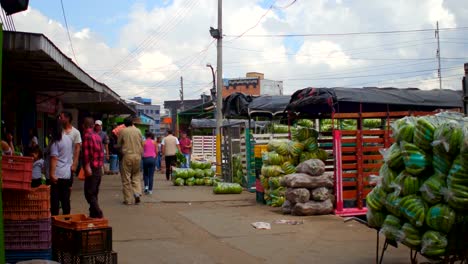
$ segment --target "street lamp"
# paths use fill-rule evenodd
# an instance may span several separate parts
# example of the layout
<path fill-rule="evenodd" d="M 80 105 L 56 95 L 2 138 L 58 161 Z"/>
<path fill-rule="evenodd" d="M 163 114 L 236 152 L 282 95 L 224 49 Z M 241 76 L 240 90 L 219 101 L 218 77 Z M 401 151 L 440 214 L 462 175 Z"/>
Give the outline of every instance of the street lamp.
<path fill-rule="evenodd" d="M 206 67 L 209 67 L 211 69 L 213 85 L 211 90 L 210 88 L 211 98 L 212 96 L 212 101 L 215 102 L 216 94 L 216 89 L 215 74 L 214 70 L 211 64 L 207 62 Z"/>

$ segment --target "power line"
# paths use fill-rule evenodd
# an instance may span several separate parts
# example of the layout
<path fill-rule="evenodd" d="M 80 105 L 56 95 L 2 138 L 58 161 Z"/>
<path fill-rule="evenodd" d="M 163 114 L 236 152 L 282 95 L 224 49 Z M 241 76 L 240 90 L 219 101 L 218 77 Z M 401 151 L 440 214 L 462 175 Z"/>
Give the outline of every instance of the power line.
<path fill-rule="evenodd" d="M 78 63 L 75 52 L 74 50 L 72 41 L 68 25 L 66 15 L 64 6 L 63 1 L 64 0 L 60 0 L 62 12 L 64 20 L 64 21 L 66 28 L 69 41 L 72 53 L 76 63 L 77 65 Z"/>
<path fill-rule="evenodd" d="M 380 31 L 357 32 L 339 33 L 314 33 L 292 34 L 275 34 L 253 35 L 244 35 L 244 37 L 302 37 L 324 37 L 347 36 L 352 36 L 369 35 L 392 34 L 412 33 L 425 32 L 432 32 L 436 29 L 412 29 L 410 30 L 402 30 Z M 440 31 L 460 30 L 464 30 L 468 29 L 468 27 L 452 27 L 450 28 L 439 28 Z M 237 37 L 234 35 L 226 35 L 226 37 Z"/>

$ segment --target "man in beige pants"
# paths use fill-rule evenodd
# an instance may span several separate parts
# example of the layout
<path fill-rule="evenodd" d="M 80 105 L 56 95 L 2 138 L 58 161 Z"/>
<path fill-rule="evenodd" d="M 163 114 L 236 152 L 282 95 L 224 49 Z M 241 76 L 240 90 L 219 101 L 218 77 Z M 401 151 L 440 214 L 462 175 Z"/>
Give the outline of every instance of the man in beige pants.
<path fill-rule="evenodd" d="M 140 204 L 141 188 L 141 170 L 140 172 L 141 159 L 143 152 L 143 142 L 140 130 L 135 127 L 131 118 L 127 118 L 124 122 L 126 128 L 119 132 L 118 143 L 121 148 L 123 156 L 122 163 L 121 176 L 123 188 L 124 204 L 129 205 L 133 203 L 132 196 L 134 197 L 135 204 Z"/>

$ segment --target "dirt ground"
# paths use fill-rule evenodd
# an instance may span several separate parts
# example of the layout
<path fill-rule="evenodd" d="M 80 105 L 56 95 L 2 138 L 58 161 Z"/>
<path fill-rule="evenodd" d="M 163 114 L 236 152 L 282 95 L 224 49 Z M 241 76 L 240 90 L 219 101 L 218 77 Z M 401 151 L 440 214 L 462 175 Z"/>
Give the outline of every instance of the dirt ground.
<path fill-rule="evenodd" d="M 113 248 L 118 254 L 118 263 L 296 263 L 375 263 L 376 232 L 355 221 L 346 222 L 341 218 L 333 215 L 323 216 L 299 217 L 282 215 L 277 209 L 256 204 L 255 195 L 247 192 L 239 195 L 213 195 L 210 187 L 199 186 L 187 187 L 176 187 L 164 179 L 164 175 L 156 174 L 155 190 L 152 196 L 144 196 L 141 205 L 126 206 L 122 204 L 120 175 L 104 175 L 101 189 L 100 204 L 113 229 Z M 87 205 L 83 193 L 83 182 L 75 181 L 72 194 L 72 213 L 87 213 Z M 409 263 L 410 251 L 406 248 L 401 246 L 397 248 L 389 247 L 383 263 Z M 280 219 L 305 220 L 303 225 L 288 225 L 272 224 L 272 230 L 255 230 L 250 223 L 261 221 L 270 223 Z"/>

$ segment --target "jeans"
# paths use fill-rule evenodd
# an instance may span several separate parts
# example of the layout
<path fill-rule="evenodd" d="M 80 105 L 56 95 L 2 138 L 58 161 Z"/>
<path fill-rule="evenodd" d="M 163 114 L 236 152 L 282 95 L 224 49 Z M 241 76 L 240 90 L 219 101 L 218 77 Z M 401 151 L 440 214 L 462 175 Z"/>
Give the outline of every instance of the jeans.
<path fill-rule="evenodd" d="M 149 191 L 152 191 L 153 189 L 153 181 L 156 162 L 156 158 L 150 157 L 144 157 L 143 160 L 143 175 L 145 190 L 147 187 Z"/>
<path fill-rule="evenodd" d="M 159 171 L 161 169 L 162 155 L 158 153 L 157 157 L 156 158 L 156 167 Z"/>
<path fill-rule="evenodd" d="M 182 164 L 182 168 L 190 168 L 190 156 L 192 155 L 188 154 L 183 154 L 183 155 L 186 159 L 186 163 L 184 164 Z"/>
<path fill-rule="evenodd" d="M 165 156 L 166 175 L 166 179 L 169 181 L 172 173 L 172 166 L 175 165 L 176 161 L 176 156 Z"/>
<path fill-rule="evenodd" d="M 102 168 L 92 168 L 92 175 L 85 178 L 84 187 L 84 194 L 87 201 L 89 205 L 89 216 L 92 218 L 103 218 L 103 213 L 99 206 L 98 201 L 99 188 L 101 183 L 102 173 Z"/>
<path fill-rule="evenodd" d="M 58 179 L 57 183 L 52 183 L 50 191 L 51 193 L 51 213 L 54 217 L 54 215 L 59 215 L 60 205 L 61 205 L 64 216 L 70 214 L 71 209 L 70 200 L 71 189 L 72 183 L 71 179 Z"/>

